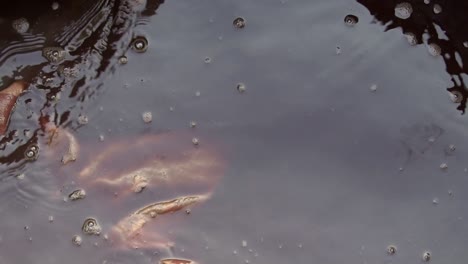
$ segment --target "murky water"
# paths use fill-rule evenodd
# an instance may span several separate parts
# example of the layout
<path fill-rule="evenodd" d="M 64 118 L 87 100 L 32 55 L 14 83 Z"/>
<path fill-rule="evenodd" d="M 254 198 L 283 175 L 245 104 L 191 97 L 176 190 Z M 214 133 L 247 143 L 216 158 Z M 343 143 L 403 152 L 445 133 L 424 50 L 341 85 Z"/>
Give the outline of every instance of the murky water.
<path fill-rule="evenodd" d="M 21 2 L 23 9 L 7 8 L 1 11 L 0 74 L 3 91 L 15 80 L 24 80 L 28 87 L 18 99 L 1 142 L 0 263 L 100 263 L 155 263 L 165 258 L 190 259 L 200 263 L 404 263 L 426 261 L 433 263 L 464 262 L 467 239 L 468 165 L 465 132 L 468 127 L 465 112 L 468 93 L 465 86 L 468 35 L 463 26 L 467 7 L 438 1 L 377 2 L 373 1 L 270 1 L 151 1 L 124 0 Z M 212 195 L 208 201 L 173 213 L 159 215 L 144 225 L 142 243 L 135 246 L 133 238 L 119 240 L 112 234 L 136 219 L 127 217 L 143 206 L 185 195 Z M 89 235 L 82 231 L 98 227 L 100 235 Z M 118 178 L 126 171 L 131 178 Z"/>

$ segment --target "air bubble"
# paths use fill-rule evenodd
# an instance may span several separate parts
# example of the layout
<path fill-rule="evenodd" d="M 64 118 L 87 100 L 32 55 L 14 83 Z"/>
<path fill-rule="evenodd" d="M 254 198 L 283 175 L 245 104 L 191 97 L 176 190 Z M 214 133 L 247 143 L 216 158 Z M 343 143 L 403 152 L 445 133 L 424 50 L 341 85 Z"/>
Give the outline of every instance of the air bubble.
<path fill-rule="evenodd" d="M 446 170 L 448 167 L 447 163 L 443 163 L 439 166 L 441 170 Z"/>
<path fill-rule="evenodd" d="M 396 246 L 392 245 L 389 245 L 387 248 L 387 252 L 389 255 L 393 255 L 396 254 L 397 249 Z"/>
<path fill-rule="evenodd" d="M 463 46 L 466 48 L 468 48 L 468 41 L 464 41 L 466 42 L 463 42 Z"/>
<path fill-rule="evenodd" d="M 54 220 L 54 217 L 52 215 L 48 217 L 48 220 L 51 224 Z"/>
<path fill-rule="evenodd" d="M 436 14 L 440 14 L 442 11 L 442 7 L 438 4 L 434 4 L 433 8 L 433 12 Z"/>
<path fill-rule="evenodd" d="M 243 248 L 247 247 L 247 242 L 248 241 L 244 240 L 242 242 L 242 247 L 245 247 Z"/>
<path fill-rule="evenodd" d="M 414 46 L 418 44 L 417 38 L 415 34 L 411 32 L 408 32 L 404 34 L 406 39 L 407 39 L 408 43 L 412 46 Z"/>
<path fill-rule="evenodd" d="M 350 14 L 349 14 L 345 16 L 344 21 L 347 26 L 355 26 L 358 22 L 359 20 L 357 16 Z"/>
<path fill-rule="evenodd" d="M 196 121 L 192 121 L 191 120 L 190 125 L 191 128 L 195 128 L 197 125 Z"/>
<path fill-rule="evenodd" d="M 376 92 L 377 90 L 377 86 L 378 85 L 374 84 L 372 85 L 371 85 L 369 89 L 370 89 L 371 92 Z"/>
<path fill-rule="evenodd" d="M 238 83 L 236 87 L 238 92 L 241 93 L 245 92 L 246 91 L 246 87 L 244 83 Z"/>
<path fill-rule="evenodd" d="M 137 52 L 142 53 L 146 51 L 148 47 L 148 41 L 145 37 L 141 36 L 134 38 L 132 45 L 133 49 Z"/>
<path fill-rule="evenodd" d="M 440 46 L 434 43 L 431 43 L 427 45 L 428 51 L 431 55 L 435 57 L 440 55 L 441 54 L 441 50 Z"/>
<path fill-rule="evenodd" d="M 245 19 L 241 17 L 237 17 L 233 22 L 233 26 L 239 29 L 241 29 L 245 27 L 246 23 Z"/>
<path fill-rule="evenodd" d="M 450 91 L 449 94 L 450 98 L 453 103 L 461 103 L 463 100 L 463 94 L 461 92 L 457 91 Z"/>
<path fill-rule="evenodd" d="M 200 145 L 199 144 L 199 139 L 195 137 L 196 138 L 192 138 L 192 144 L 196 146 Z"/>
<path fill-rule="evenodd" d="M 78 118 L 78 122 L 80 125 L 84 125 L 88 124 L 89 120 L 89 118 L 85 115 L 80 115 Z"/>
<path fill-rule="evenodd" d="M 28 21 L 24 18 L 20 18 L 12 21 L 12 26 L 14 30 L 18 33 L 22 34 L 27 32 L 28 31 L 30 26 Z"/>
<path fill-rule="evenodd" d="M 411 4 L 406 2 L 404 2 L 396 5 L 394 15 L 395 13 L 395 16 L 401 19 L 408 19 L 411 15 L 413 11 Z"/>
<path fill-rule="evenodd" d="M 430 0 L 424 0 L 425 5 L 426 4 L 430 4 Z"/>
<path fill-rule="evenodd" d="M 99 141 L 103 142 L 105 139 L 104 135 L 102 134 L 100 134 L 99 137 Z"/>
<path fill-rule="evenodd" d="M 29 160 L 36 160 L 38 158 L 39 150 L 38 146 L 33 144 L 34 145 L 30 145 L 26 150 L 24 154 L 24 157 Z"/>
<path fill-rule="evenodd" d="M 83 226 L 82 225 L 82 230 L 85 234 L 92 235 L 99 235 L 101 231 L 101 228 L 96 219 L 92 218 L 89 218 L 85 220 Z"/>
<path fill-rule="evenodd" d="M 433 199 L 432 202 L 434 205 L 438 205 L 439 204 L 439 200 L 437 197 Z"/>
<path fill-rule="evenodd" d="M 143 113 L 142 114 L 142 118 L 145 124 L 146 123 L 151 123 L 152 121 L 152 113 L 148 111 Z"/>
<path fill-rule="evenodd" d="M 128 58 L 125 56 L 120 56 L 118 60 L 119 64 L 127 64 L 128 62 Z"/>
<path fill-rule="evenodd" d="M 212 61 L 213 60 L 209 57 L 205 57 L 205 58 L 204 60 L 205 64 L 210 64 Z"/>
<path fill-rule="evenodd" d="M 52 10 L 58 10 L 59 6 L 59 3 L 55 2 L 53 2 L 51 6 Z"/>
<path fill-rule="evenodd" d="M 431 257 L 432 257 L 430 252 L 428 251 L 427 251 L 423 253 L 422 257 L 423 261 L 427 262 L 430 261 Z"/>
<path fill-rule="evenodd" d="M 75 235 L 74 237 L 73 235 L 72 242 L 73 244 L 77 246 L 81 246 L 82 242 L 82 240 L 81 236 L 77 235 Z"/>
<path fill-rule="evenodd" d="M 336 50 L 335 51 L 336 55 L 337 55 L 341 54 L 342 50 L 341 52 L 341 47 L 340 46 L 336 46 Z"/>
<path fill-rule="evenodd" d="M 201 97 L 201 92 L 200 91 L 196 91 L 195 96 L 199 97 L 200 95 Z"/>
<path fill-rule="evenodd" d="M 65 59 L 66 53 L 64 49 L 60 47 L 45 47 L 42 52 L 42 56 L 48 60 L 49 62 L 56 63 L 60 63 Z"/>
<path fill-rule="evenodd" d="M 86 197 L 86 193 L 84 189 L 78 189 L 69 194 L 69 199 L 73 201 L 85 198 Z"/>

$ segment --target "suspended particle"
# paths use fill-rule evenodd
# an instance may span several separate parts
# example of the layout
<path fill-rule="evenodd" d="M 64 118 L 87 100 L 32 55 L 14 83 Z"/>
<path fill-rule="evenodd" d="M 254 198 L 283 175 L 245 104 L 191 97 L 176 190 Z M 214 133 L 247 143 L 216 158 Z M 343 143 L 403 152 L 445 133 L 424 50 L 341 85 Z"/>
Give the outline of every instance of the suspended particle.
<path fill-rule="evenodd" d="M 195 128 L 197 125 L 196 121 L 192 121 L 191 120 L 190 125 L 191 128 Z"/>
<path fill-rule="evenodd" d="M 139 36 L 135 38 L 132 43 L 132 46 L 135 51 L 139 53 L 142 53 L 146 51 L 148 47 L 148 41 L 145 37 L 141 36 Z"/>
<path fill-rule="evenodd" d="M 90 235 L 99 235 L 101 232 L 101 228 L 96 219 L 92 218 L 87 218 L 84 222 L 82 228 L 82 230 L 85 234 Z"/>
<path fill-rule="evenodd" d="M 119 64 L 127 64 L 128 62 L 128 58 L 125 56 L 120 56 L 118 60 Z"/>
<path fill-rule="evenodd" d="M 426 4 L 430 4 L 430 0 L 424 0 L 425 5 Z"/>
<path fill-rule="evenodd" d="M 341 53 L 342 51 L 340 46 L 336 46 L 336 50 L 335 51 L 336 55 L 342 54 Z"/>
<path fill-rule="evenodd" d="M 246 87 L 244 83 L 238 83 L 236 87 L 238 92 L 240 93 L 244 93 L 246 91 Z"/>
<path fill-rule="evenodd" d="M 48 217 L 48 220 L 51 224 L 54 220 L 54 217 L 52 215 Z"/>
<path fill-rule="evenodd" d="M 20 18 L 12 21 L 12 26 L 15 31 L 20 34 L 22 34 L 26 33 L 29 29 L 30 26 L 28 21 L 24 18 Z"/>
<path fill-rule="evenodd" d="M 433 205 L 438 205 L 439 204 L 439 200 L 437 197 L 432 200 Z"/>
<path fill-rule="evenodd" d="M 396 5 L 394 13 L 395 16 L 401 19 L 408 19 L 411 15 L 413 11 L 411 4 L 406 2 L 403 2 Z"/>
<path fill-rule="evenodd" d="M 45 47 L 42 51 L 42 56 L 48 60 L 49 62 L 56 63 L 60 63 L 65 59 L 66 53 L 64 49 L 60 47 Z"/>
<path fill-rule="evenodd" d="M 71 201 L 73 201 L 85 198 L 86 197 L 86 193 L 84 189 L 78 189 L 69 194 L 69 196 L 68 196 Z"/>
<path fill-rule="evenodd" d="M 205 64 L 210 64 L 212 61 L 213 60 L 209 57 L 205 57 L 205 58 L 204 60 Z"/>
<path fill-rule="evenodd" d="M 142 114 L 142 118 L 145 124 L 146 123 L 151 123 L 152 121 L 152 113 L 148 111 L 143 113 Z"/>
<path fill-rule="evenodd" d="M 199 139 L 195 137 L 193 138 L 192 139 L 192 144 L 196 146 L 200 145 L 199 144 Z"/>
<path fill-rule="evenodd" d="M 72 237 L 72 243 L 77 246 L 81 246 L 82 242 L 82 240 L 81 236 L 77 235 L 76 235 Z"/>
<path fill-rule="evenodd" d="M 468 41 L 464 41 L 466 42 L 463 42 L 463 46 L 466 48 L 468 48 Z"/>
<path fill-rule="evenodd" d="M 376 84 L 372 84 L 369 89 L 370 89 L 371 92 L 376 92 L 377 90 L 377 85 Z"/>
<path fill-rule="evenodd" d="M 243 248 L 247 247 L 247 242 L 248 241 L 244 240 L 242 242 L 242 247 L 245 247 Z"/>
<path fill-rule="evenodd" d="M 241 29 L 245 27 L 246 26 L 246 22 L 244 18 L 240 17 L 237 17 L 233 22 L 233 26 L 238 29 Z"/>
<path fill-rule="evenodd" d="M 427 251 L 425 252 L 424 252 L 422 256 L 422 260 L 426 262 L 430 261 L 430 260 L 432 256 L 431 257 L 431 252 Z"/>
<path fill-rule="evenodd" d="M 396 254 L 397 249 L 396 246 L 392 245 L 389 245 L 387 248 L 387 252 L 389 255 L 393 255 Z"/>
<path fill-rule="evenodd" d="M 195 96 L 200 97 L 201 96 L 201 92 L 200 91 L 196 91 Z"/>
<path fill-rule="evenodd" d="M 105 138 L 103 134 L 100 134 L 99 137 L 99 141 L 103 142 Z"/>
<path fill-rule="evenodd" d="M 344 23 L 348 26 L 352 26 L 351 27 L 356 25 L 357 24 L 359 20 L 357 16 L 351 14 L 347 14 L 349 15 L 346 15 L 344 19 Z"/>
<path fill-rule="evenodd" d="M 438 4 L 434 4 L 433 8 L 433 12 L 436 14 L 440 14 L 442 11 L 442 7 Z"/>

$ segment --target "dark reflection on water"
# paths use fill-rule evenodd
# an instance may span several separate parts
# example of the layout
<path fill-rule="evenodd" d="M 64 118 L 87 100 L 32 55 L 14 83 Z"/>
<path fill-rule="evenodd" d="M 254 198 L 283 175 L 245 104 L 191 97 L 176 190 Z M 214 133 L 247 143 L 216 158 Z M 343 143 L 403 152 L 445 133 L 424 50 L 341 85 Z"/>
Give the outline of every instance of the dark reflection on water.
<path fill-rule="evenodd" d="M 395 8 L 401 1 L 356 0 L 361 4 L 365 6 L 376 19 L 385 26 L 385 31 L 401 28 L 402 32 L 407 35 L 411 42 L 414 37 L 415 44 L 432 45 L 437 45 L 440 49 L 440 53 L 446 65 L 446 71 L 451 77 L 453 86 L 446 89 L 453 94 L 453 101 L 458 104 L 457 109 L 465 113 L 468 96 L 468 91 L 462 76 L 464 74 L 468 74 L 468 27 L 466 27 L 468 20 L 466 13 L 468 9 L 468 2 L 464 1 L 459 1 L 409 0 L 404 2 L 411 4 L 412 12 L 410 17 L 406 19 L 401 19 L 395 16 Z"/>
<path fill-rule="evenodd" d="M 148 18 L 156 13 L 156 10 L 163 1 L 158 0 L 148 1 L 126 0 L 104 0 L 94 1 L 88 0 L 66 1 L 30 1 L 22 0 L 16 4 L 10 4 L 1 10 L 1 18 L 0 29 L 2 33 L 0 44 L 0 62 L 3 66 L 0 71 L 2 77 L 0 85 L 3 89 L 15 80 L 24 80 L 29 86 L 27 91 L 18 101 L 18 107 L 6 136 L 0 140 L 0 164 L 24 163 L 24 149 L 32 143 L 37 141 L 37 136 L 44 135 L 44 126 L 49 123 L 62 127 L 78 128 L 80 124 L 76 120 L 87 103 L 102 92 L 102 84 L 104 79 L 113 72 L 120 56 L 124 55 L 130 47 L 133 38 L 137 37 L 139 33 L 134 31 L 136 26 L 148 23 Z M 50 62 L 45 55 L 44 49 L 64 49 L 64 58 L 56 62 Z M 16 32 L 12 25 L 19 19 L 27 21 L 27 31 L 23 33 Z M 56 10 L 52 9 L 52 4 L 59 4 Z M 7 169 L 15 168 L 11 166 Z"/>

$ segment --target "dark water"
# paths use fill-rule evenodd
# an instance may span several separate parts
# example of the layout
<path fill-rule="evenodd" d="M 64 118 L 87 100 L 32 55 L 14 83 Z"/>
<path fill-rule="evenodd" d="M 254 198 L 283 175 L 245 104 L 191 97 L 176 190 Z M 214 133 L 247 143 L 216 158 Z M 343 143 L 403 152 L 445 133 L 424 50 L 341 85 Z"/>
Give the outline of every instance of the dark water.
<path fill-rule="evenodd" d="M 145 7 L 137 1 L 83 1 L 59 2 L 59 9 L 51 10 L 52 2 L 30 7 L 38 11 L 22 14 L 14 8 L 4 10 L 0 76 L 4 88 L 15 79 L 25 79 L 30 85 L 26 93 L 19 98 L 6 135 L 2 140 L 0 248 L 0 263 L 156 263 L 159 259 L 173 256 L 208 263 L 421 263 L 425 251 L 431 252 L 431 263 L 461 263 L 466 259 L 468 186 L 465 107 L 467 94 L 465 86 L 468 38 L 463 25 L 466 6 L 440 1 L 409 1 L 412 11 L 408 19 L 395 17 L 395 1 L 271 1 L 169 1 L 162 3 L 148 0 Z M 74 133 L 89 159 L 97 152 L 123 139 L 170 133 L 185 133 L 200 140 L 199 148 L 215 146 L 221 150 L 219 159 L 227 162 L 222 178 L 209 201 L 193 209 L 191 215 L 179 214 L 169 215 L 163 226 L 153 222 L 148 230 L 162 232 L 176 242 L 172 252 L 154 249 L 120 249 L 108 244 L 102 237 L 91 237 L 81 234 L 81 225 L 87 216 L 97 217 L 106 231 L 122 217 L 158 197 L 159 192 L 149 189 L 124 201 L 110 199 L 105 190 L 76 203 L 62 202 L 60 198 L 81 184 L 70 169 L 68 174 L 59 169 L 59 159 L 45 155 L 44 124 L 48 121 Z M 69 54 L 59 66 L 42 57 L 43 47 L 67 47 Z M 11 22 L 23 16 L 31 23 L 28 32 L 22 35 L 12 31 Z M 32 162 L 24 159 L 24 152 L 33 143 L 40 145 L 39 159 Z M 138 53 L 132 47 L 132 39 L 143 37 L 150 43 L 146 52 Z M 70 241 L 75 234 L 83 235 L 83 243 L 79 248 Z M 234 28 L 233 20 L 242 16 L 246 23 L 243 29 Z M 434 56 L 427 50 L 432 44 L 438 45 L 442 55 Z M 152 123 L 143 123 L 142 112 L 152 111 Z M 415 45 L 410 45 L 403 33 L 415 35 Z M 357 16 L 357 23 L 344 23 L 347 15 Z M 396 246 L 396 255 L 386 253 L 389 245 Z M 76 74 L 64 75 L 64 68 L 76 69 Z M 128 64 L 117 63 L 122 54 L 128 58 Z M 434 3 L 443 8 L 439 14 L 434 14 Z M 237 90 L 238 82 L 246 85 L 244 93 Z M 183 194 L 183 188 L 174 188 L 173 194 Z M 81 124 L 79 116 L 86 116 L 89 121 Z M 196 129 L 190 129 L 190 121 L 197 121 Z M 187 149 L 194 147 L 187 139 Z"/>

